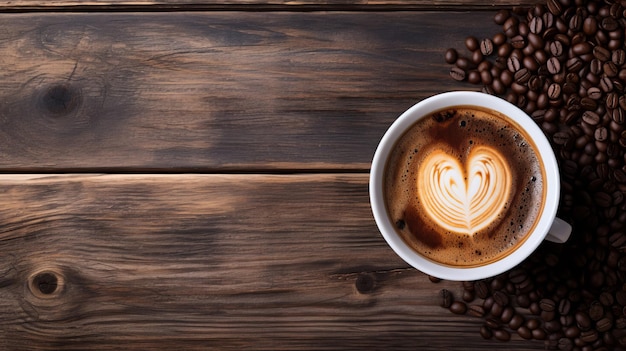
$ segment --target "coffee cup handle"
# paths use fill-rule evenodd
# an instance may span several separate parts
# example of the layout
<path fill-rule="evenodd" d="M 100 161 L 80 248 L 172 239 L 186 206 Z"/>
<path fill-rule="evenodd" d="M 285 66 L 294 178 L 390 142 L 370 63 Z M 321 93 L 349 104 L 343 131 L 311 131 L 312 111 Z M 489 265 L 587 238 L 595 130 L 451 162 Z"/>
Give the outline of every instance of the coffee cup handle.
<path fill-rule="evenodd" d="M 545 238 L 547 240 L 556 243 L 565 243 L 568 239 L 571 233 L 572 229 L 571 225 L 559 218 L 555 218 L 553 223 L 548 233 Z"/>

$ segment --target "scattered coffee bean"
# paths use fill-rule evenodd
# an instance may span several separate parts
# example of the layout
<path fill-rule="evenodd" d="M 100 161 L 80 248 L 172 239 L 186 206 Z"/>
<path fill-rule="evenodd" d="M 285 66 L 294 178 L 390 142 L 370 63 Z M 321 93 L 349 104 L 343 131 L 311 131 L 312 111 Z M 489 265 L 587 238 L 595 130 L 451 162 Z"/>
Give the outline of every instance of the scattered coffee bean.
<path fill-rule="evenodd" d="M 485 315 L 485 309 L 483 306 L 479 305 L 470 305 L 468 308 L 467 313 L 470 315 L 477 317 L 481 317 Z"/>
<path fill-rule="evenodd" d="M 488 326 L 484 325 L 480 327 L 480 335 L 485 339 L 490 339 L 493 337 L 493 333 L 491 329 Z"/>
<path fill-rule="evenodd" d="M 450 75 L 454 80 L 461 81 L 465 80 L 466 76 L 466 72 L 462 69 L 458 67 L 453 67 L 450 71 Z"/>
<path fill-rule="evenodd" d="M 494 338 L 500 341 L 509 341 L 511 337 L 510 333 L 507 330 L 503 329 L 497 329 L 493 331 Z"/>
<path fill-rule="evenodd" d="M 626 346 L 626 203 L 624 199 L 626 188 L 626 14 L 623 1 L 546 0 L 543 4 L 498 11 L 493 19 L 502 29 L 490 38 L 467 37 L 464 43 L 469 52 L 464 55 L 454 49 L 448 49 L 443 57 L 452 67 L 450 73 L 451 79 L 481 86 L 482 91 L 502 97 L 526 111 L 549 138 L 559 161 L 561 173 L 561 194 L 560 215 L 573 224 L 574 232 L 566 244 L 542 246 L 526 261 L 509 272 L 492 279 L 475 282 L 471 292 L 463 292 L 463 300 L 482 299 L 468 307 L 461 301 L 450 300 L 448 307 L 458 311 L 467 308 L 464 312 L 486 320 L 480 334 L 487 339 L 508 340 L 511 330 L 516 331 L 520 338 L 545 340 L 546 348 L 565 350 L 610 350 Z"/>
<path fill-rule="evenodd" d="M 439 293 L 439 303 L 441 307 L 448 308 L 451 306 L 454 300 L 453 297 L 452 292 L 446 289 L 441 289 Z"/>
<path fill-rule="evenodd" d="M 453 301 L 449 307 L 449 309 L 452 313 L 459 314 L 465 314 L 467 310 L 467 306 L 464 302 L 460 301 Z"/>

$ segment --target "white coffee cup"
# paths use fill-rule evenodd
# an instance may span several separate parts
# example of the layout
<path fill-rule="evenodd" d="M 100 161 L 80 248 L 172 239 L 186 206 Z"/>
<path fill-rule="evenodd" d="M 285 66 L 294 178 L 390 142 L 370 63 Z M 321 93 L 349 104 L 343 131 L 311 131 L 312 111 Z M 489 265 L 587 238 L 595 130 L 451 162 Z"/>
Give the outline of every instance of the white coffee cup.
<path fill-rule="evenodd" d="M 448 280 L 464 281 L 481 279 L 495 276 L 516 266 L 533 253 L 544 239 L 562 244 L 570 237 L 571 225 L 556 217 L 560 194 L 560 177 L 557 161 L 551 146 L 543 132 L 527 114 L 509 102 L 495 96 L 477 92 L 457 91 L 444 93 L 427 98 L 416 104 L 401 115 L 391 126 L 380 141 L 372 162 L 369 187 L 371 207 L 379 230 L 391 248 L 410 265 L 429 275 Z M 499 260 L 480 266 L 465 267 L 445 265 L 426 258 L 407 245 L 395 228 L 394 221 L 390 218 L 385 204 L 383 186 L 386 163 L 398 139 L 418 120 L 429 116 L 434 112 L 451 106 L 476 106 L 497 111 L 509 118 L 526 131 L 540 153 L 545 173 L 544 181 L 546 193 L 542 211 L 536 225 L 531 233 L 527 234 L 527 239 L 514 250 Z"/>

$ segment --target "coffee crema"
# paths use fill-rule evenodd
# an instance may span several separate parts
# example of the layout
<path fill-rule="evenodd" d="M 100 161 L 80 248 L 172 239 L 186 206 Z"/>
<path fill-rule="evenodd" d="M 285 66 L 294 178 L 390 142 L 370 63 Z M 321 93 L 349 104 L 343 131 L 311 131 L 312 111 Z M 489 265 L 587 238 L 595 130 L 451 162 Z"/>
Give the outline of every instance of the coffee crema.
<path fill-rule="evenodd" d="M 449 265 L 470 267 L 488 264 L 505 256 L 524 242 L 528 234 L 532 232 L 543 210 L 544 178 L 541 159 L 528 135 L 516 124 L 493 110 L 471 106 L 457 106 L 432 113 L 430 117 L 422 118 L 407 130 L 396 144 L 387 162 L 384 179 L 385 204 L 388 214 L 404 241 L 418 253 L 436 262 Z"/>

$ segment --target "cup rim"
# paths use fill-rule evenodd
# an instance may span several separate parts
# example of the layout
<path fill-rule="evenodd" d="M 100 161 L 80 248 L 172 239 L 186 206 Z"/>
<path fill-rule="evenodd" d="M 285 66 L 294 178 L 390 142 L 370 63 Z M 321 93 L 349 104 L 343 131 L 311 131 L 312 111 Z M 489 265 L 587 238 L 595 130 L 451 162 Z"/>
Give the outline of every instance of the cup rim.
<path fill-rule="evenodd" d="M 558 164 L 553 149 L 544 133 L 528 115 L 516 106 L 501 98 L 481 92 L 465 91 L 450 91 L 428 97 L 415 104 L 399 116 L 384 134 L 375 152 L 372 162 L 369 185 L 370 203 L 375 220 L 380 232 L 390 247 L 407 263 L 426 274 L 442 279 L 459 281 L 476 280 L 495 276 L 511 269 L 527 258 L 544 240 L 556 216 L 560 197 L 560 178 Z M 540 218 L 533 231 L 523 243 L 512 253 L 496 261 L 481 266 L 465 267 L 455 267 L 437 263 L 420 255 L 408 246 L 396 231 L 386 209 L 383 193 L 383 180 L 385 166 L 390 153 L 401 135 L 418 120 L 436 111 L 451 106 L 474 106 L 493 109 L 505 115 L 524 128 L 535 144 L 544 165 L 546 193 L 544 207 Z"/>

